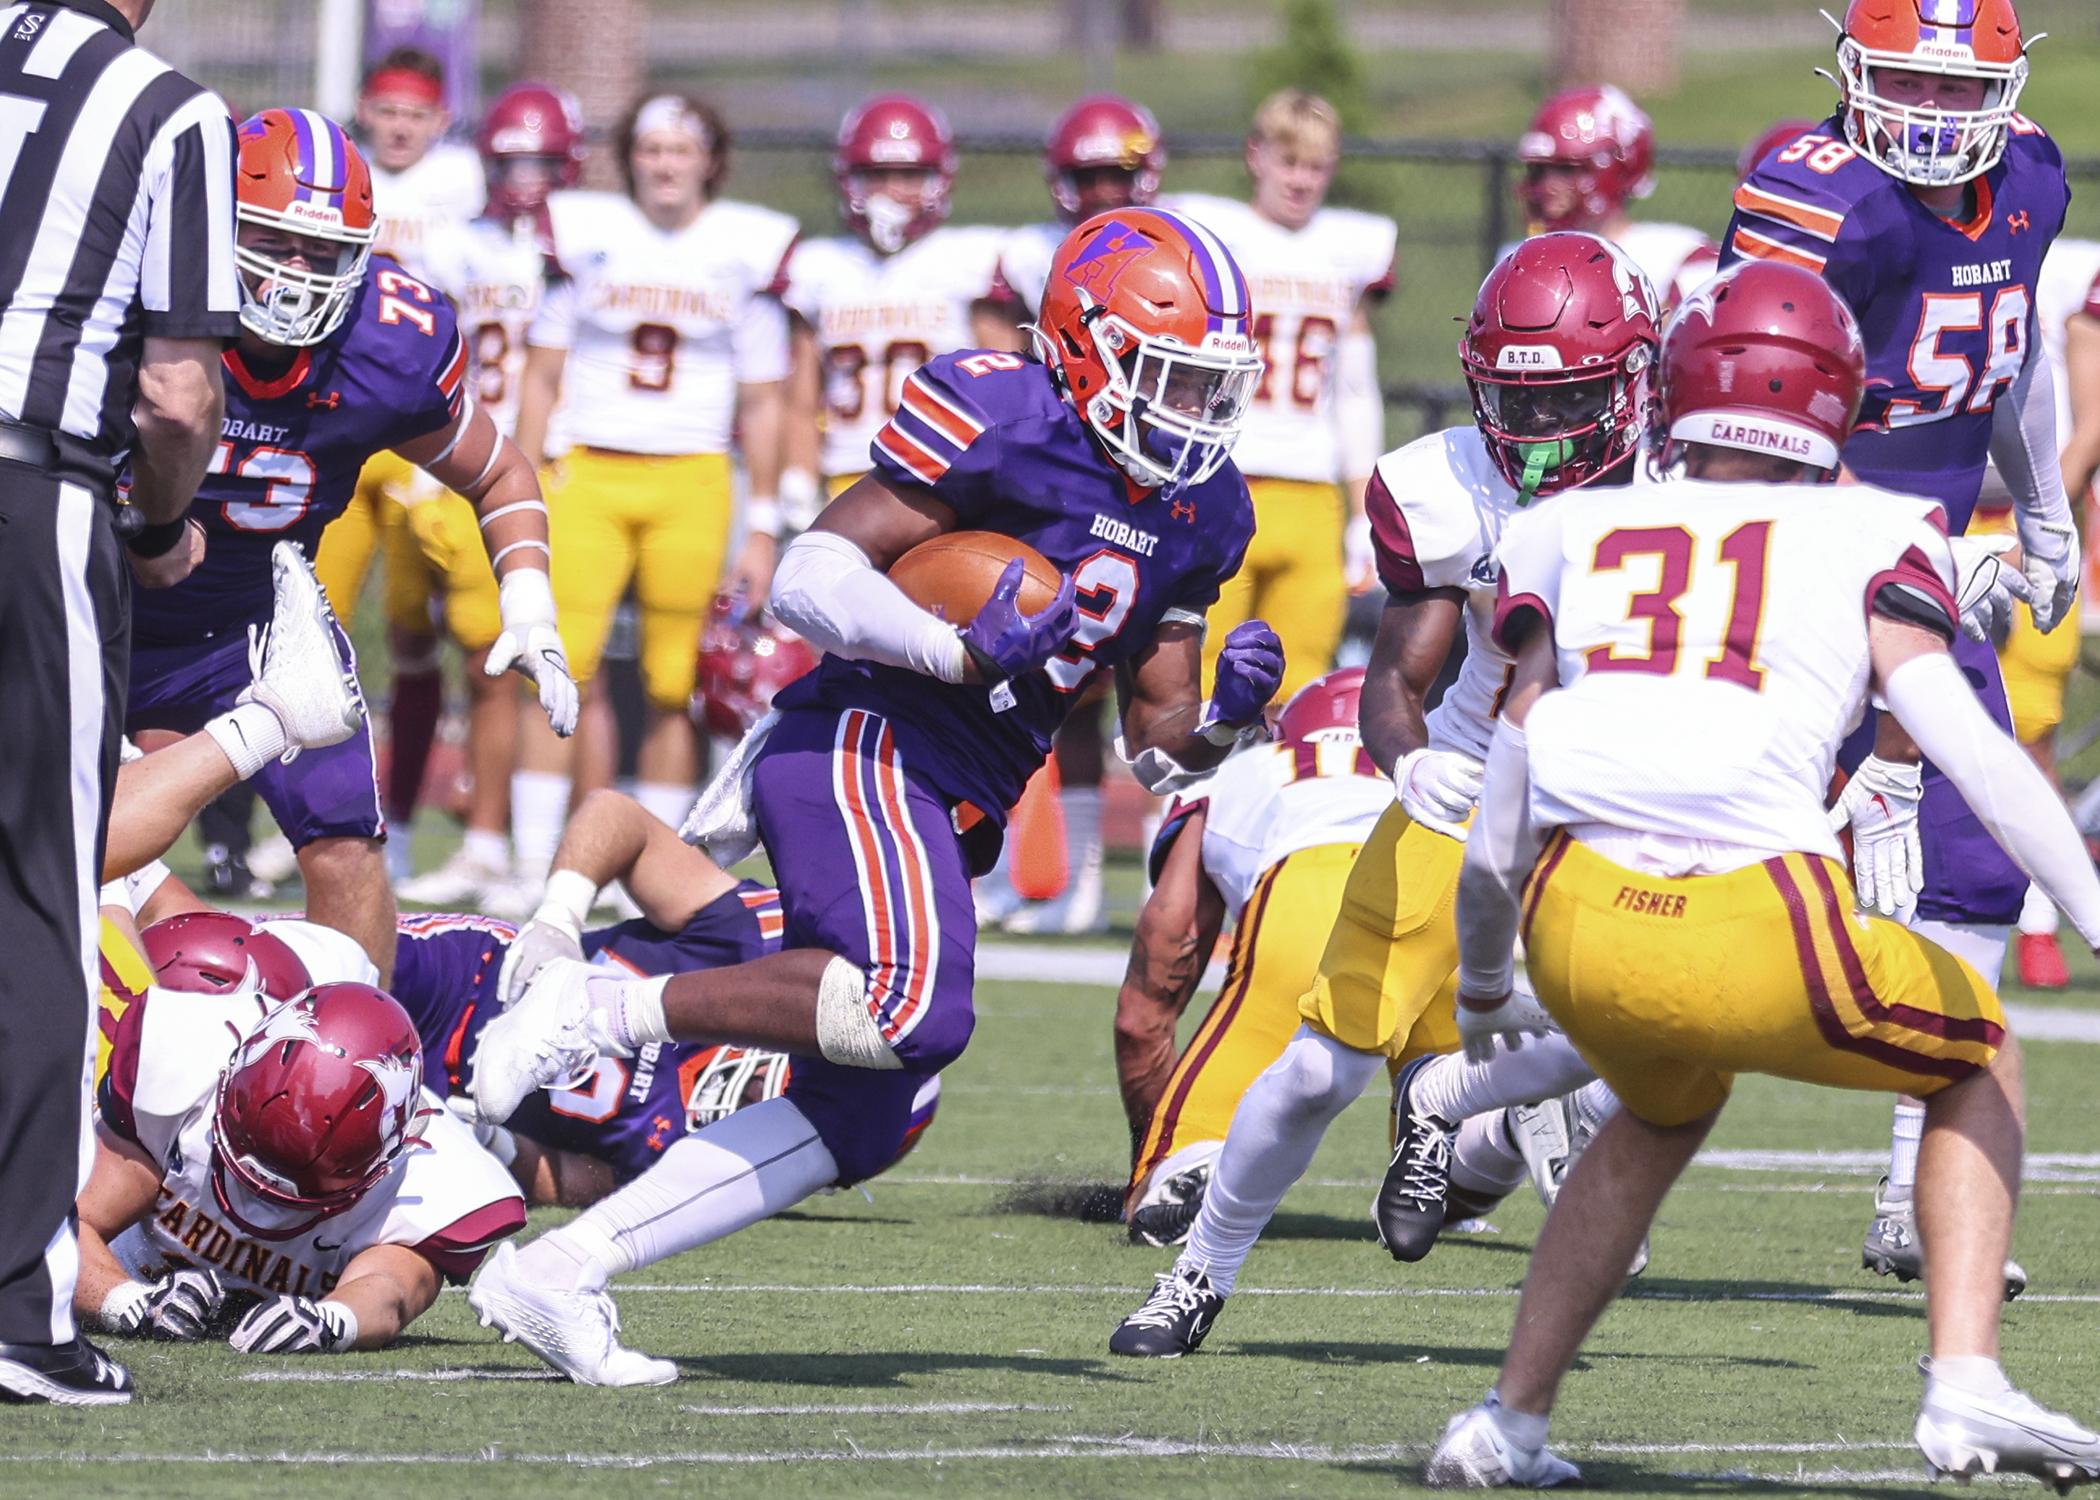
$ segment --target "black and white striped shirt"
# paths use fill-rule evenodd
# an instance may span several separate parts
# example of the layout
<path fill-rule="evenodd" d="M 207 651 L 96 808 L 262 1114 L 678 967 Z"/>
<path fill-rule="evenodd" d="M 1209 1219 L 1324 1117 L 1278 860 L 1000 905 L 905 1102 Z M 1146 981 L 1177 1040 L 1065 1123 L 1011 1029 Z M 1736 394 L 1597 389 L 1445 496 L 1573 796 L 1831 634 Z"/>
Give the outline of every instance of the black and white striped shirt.
<path fill-rule="evenodd" d="M 231 338 L 239 333 L 239 291 L 234 262 L 234 126 L 224 101 L 135 45 L 129 22 L 104 0 L 34 0 L 0 7 L 0 416 L 81 439 L 113 461 L 132 445 L 136 377 L 144 338 Z"/>

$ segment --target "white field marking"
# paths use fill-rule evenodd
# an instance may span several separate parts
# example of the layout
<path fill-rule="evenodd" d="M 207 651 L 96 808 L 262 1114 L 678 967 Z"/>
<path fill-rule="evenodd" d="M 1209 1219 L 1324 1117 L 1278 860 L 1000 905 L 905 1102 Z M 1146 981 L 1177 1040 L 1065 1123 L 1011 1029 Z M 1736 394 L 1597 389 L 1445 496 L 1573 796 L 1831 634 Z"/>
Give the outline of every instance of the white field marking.
<path fill-rule="evenodd" d="M 679 1411 L 702 1416 L 770 1416 L 908 1414 L 963 1414 L 1017 1412 L 1063 1412 L 1072 1410 L 1071 1405 L 977 1402 L 928 1402 L 912 1404 L 781 1405 L 773 1406 L 716 1406 L 680 1405 Z"/>
<path fill-rule="evenodd" d="M 552 1370 L 443 1369 L 427 1371 L 398 1369 L 391 1371 L 300 1371 L 270 1370 L 249 1372 L 236 1377 L 243 1382 L 344 1383 L 353 1382 L 386 1382 L 527 1381 L 562 1380 L 568 1378 Z"/>
<path fill-rule="evenodd" d="M 2093 1043 L 2100 1042 L 2100 1013 L 2015 1002 L 2003 1003 L 2003 1009 L 2016 1037 L 2020 1039 Z"/>
<path fill-rule="evenodd" d="M 608 1289 L 615 1293 L 852 1295 L 1004 1295 L 1137 1296 L 1152 1289 L 1133 1286 L 945 1284 L 836 1285 L 740 1284 L 615 1284 Z M 1620 1300 L 1708 1303 L 1767 1302 L 1835 1303 L 1860 1302 L 1923 1303 L 1924 1292 L 1883 1290 L 1794 1292 L 1698 1294 L 1645 1291 L 1635 1284 Z M 1515 1298 L 1518 1288 L 1429 1288 L 1407 1287 L 1363 1288 L 1239 1288 L 1234 1295 L 1252 1297 L 1328 1297 L 1350 1299 L 1419 1298 Z M 2026 1293 L 2019 1299 L 2024 1303 L 2100 1303 L 2100 1294 L 2058 1294 Z"/>
<path fill-rule="evenodd" d="M 1117 988 L 1123 982 L 1129 959 L 1128 949 L 994 942 L 978 944 L 973 967 L 977 978 L 1014 982 L 1053 982 L 1063 984 L 1094 984 Z M 1214 962 L 1207 966 L 1198 990 L 1222 989 L 1226 965 Z"/>
<path fill-rule="evenodd" d="M 1736 1150 L 1702 1151 L 1693 1158 L 1692 1166 L 1741 1171 L 1803 1172 L 1876 1178 L 1888 1170 L 1888 1151 L 1818 1151 Z M 2023 1181 L 2100 1183 L 2100 1153 L 2037 1153 L 2026 1156 L 2023 1166 Z"/>

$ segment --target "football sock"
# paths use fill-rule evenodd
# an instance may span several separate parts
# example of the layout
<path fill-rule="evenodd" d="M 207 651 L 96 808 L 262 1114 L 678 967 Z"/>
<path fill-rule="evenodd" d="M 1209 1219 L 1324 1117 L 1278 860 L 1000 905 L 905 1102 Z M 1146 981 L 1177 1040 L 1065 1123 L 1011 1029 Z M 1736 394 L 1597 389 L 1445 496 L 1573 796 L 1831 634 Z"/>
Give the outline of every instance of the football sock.
<path fill-rule="evenodd" d="M 208 721 L 203 728 L 226 755 L 236 773 L 244 782 L 257 774 L 272 761 L 282 756 L 289 744 L 286 731 L 274 712 L 261 702 L 251 702 L 238 705 L 233 709 Z"/>
<path fill-rule="evenodd" d="M 1382 1055 L 1359 1052 L 1302 1026 L 1277 1061 L 1255 1079 L 1240 1102 L 1179 1266 L 1207 1271 L 1215 1291 L 1230 1294 L 1241 1266 L 1287 1190 L 1306 1170 L 1329 1124 L 1365 1091 L 1385 1063 Z"/>
<path fill-rule="evenodd" d="M 469 828 L 464 832 L 462 847 L 467 857 L 485 868 L 498 871 L 508 871 L 510 864 L 509 840 L 503 832 Z"/>
<path fill-rule="evenodd" d="M 1998 989 L 2011 929 L 2004 924 L 1951 923 L 1921 918 L 1909 923 L 1912 930 L 1970 964 L 1994 991 Z"/>
<path fill-rule="evenodd" d="M 1103 794 L 1098 786 L 1066 786 L 1060 791 L 1059 798 L 1066 836 L 1068 879 L 1073 886 L 1088 878 L 1098 886 L 1103 858 L 1102 830 Z"/>
<path fill-rule="evenodd" d="M 1550 1417 L 1519 1412 L 1503 1404 L 1498 1391 L 1490 1390 L 1485 1402 L 1491 1418 L 1512 1446 L 1532 1453 L 1544 1446 L 1549 1435 Z"/>
<path fill-rule="evenodd" d="M 2017 925 L 2018 931 L 2024 935 L 2036 935 L 2053 934 L 2058 931 L 2060 919 L 2059 911 L 2037 884 L 2029 884 Z"/>
<path fill-rule="evenodd" d="M 695 800 L 695 792 L 690 785 L 640 781 L 635 784 L 634 793 L 636 800 L 655 817 L 675 830 L 682 825 Z"/>
<path fill-rule="evenodd" d="M 1473 1194 L 1503 1197 L 1522 1184 L 1528 1174 L 1527 1164 L 1510 1133 L 1507 1109 L 1470 1117 L 1460 1127 L 1453 1153 L 1451 1176 L 1453 1186 Z"/>
<path fill-rule="evenodd" d="M 1894 1109 L 1890 1168 L 1888 1176 L 1887 1199 L 1892 1202 L 1911 1199 L 1916 1178 L 1920 1148 L 1926 1117 L 1925 1105 L 1907 1097 L 1899 1097 Z"/>
<path fill-rule="evenodd" d="M 532 870 L 544 873 L 551 864 L 559 843 L 568 810 L 572 784 L 571 778 L 555 773 L 521 770 L 512 774 L 513 838 L 520 872 Z"/>
<path fill-rule="evenodd" d="M 789 1099 L 778 1098 L 744 1108 L 671 1145 L 654 1167 L 568 1224 L 540 1237 L 520 1253 L 519 1269 L 544 1285 L 577 1287 L 592 1277 L 621 1274 L 724 1237 L 779 1212 L 837 1181 L 838 1167 L 815 1128 Z"/>
<path fill-rule="evenodd" d="M 1593 1132 L 1620 1109 L 1620 1101 L 1607 1083 L 1599 1078 L 1577 1091 L 1574 1102 L 1577 1111 Z"/>
<path fill-rule="evenodd" d="M 437 669 L 415 670 L 397 666 L 390 715 L 390 757 L 387 791 L 387 816 L 407 826 L 412 822 L 443 705 L 443 677 Z"/>
<path fill-rule="evenodd" d="M 1929 1378 L 1969 1394 L 1987 1398 L 2002 1396 L 2013 1389 L 1998 1360 L 1983 1356 L 1949 1356 L 1931 1358 L 1927 1370 Z"/>
<path fill-rule="evenodd" d="M 1542 1037 L 1526 1037 L 1522 1046 L 1513 1050 L 1501 1043 L 1487 1063 L 1470 1063 L 1462 1052 L 1439 1056 L 1420 1071 L 1412 1082 L 1410 1096 L 1414 1107 L 1452 1124 L 1514 1104 L 1529 1104 L 1561 1095 L 1592 1081 L 1596 1076 L 1565 1036 L 1555 1033 Z"/>

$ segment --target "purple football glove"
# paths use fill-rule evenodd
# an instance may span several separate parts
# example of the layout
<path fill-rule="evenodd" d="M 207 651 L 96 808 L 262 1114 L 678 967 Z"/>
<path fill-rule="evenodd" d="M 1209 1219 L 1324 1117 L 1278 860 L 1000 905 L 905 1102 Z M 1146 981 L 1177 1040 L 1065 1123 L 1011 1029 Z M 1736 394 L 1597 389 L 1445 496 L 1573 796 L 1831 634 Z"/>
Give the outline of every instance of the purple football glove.
<path fill-rule="evenodd" d="M 962 642 L 984 683 L 995 684 L 1040 668 L 1063 648 L 1075 632 L 1076 582 L 1071 575 L 1064 576 L 1058 593 L 1042 612 L 1032 616 L 1021 613 L 1016 601 L 1025 573 L 1024 559 L 1016 557 L 1005 567 L 986 605 L 960 633 Z"/>
<path fill-rule="evenodd" d="M 1212 696 L 1196 733 L 1202 734 L 1217 726 L 1235 729 L 1260 721 L 1263 711 L 1280 686 L 1284 668 L 1284 651 L 1278 635 L 1263 621 L 1251 619 L 1230 631 L 1217 663 Z"/>

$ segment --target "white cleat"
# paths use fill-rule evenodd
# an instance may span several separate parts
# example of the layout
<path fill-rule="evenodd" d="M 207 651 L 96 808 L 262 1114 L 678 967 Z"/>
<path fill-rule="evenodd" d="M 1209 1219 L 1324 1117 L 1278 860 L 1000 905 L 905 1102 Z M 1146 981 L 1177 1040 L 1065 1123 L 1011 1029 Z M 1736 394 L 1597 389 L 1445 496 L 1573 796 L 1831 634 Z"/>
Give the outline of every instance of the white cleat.
<path fill-rule="evenodd" d="M 1547 1488 L 1581 1480 L 1579 1468 L 1543 1447 L 1521 1450 L 1510 1442 L 1485 1402 L 1453 1417 L 1425 1469 L 1424 1482 L 1431 1489 L 1518 1487 Z"/>
<path fill-rule="evenodd" d="M 486 893 L 507 883 L 510 878 L 509 870 L 496 868 L 478 859 L 465 848 L 460 848 L 438 869 L 396 882 L 396 891 L 401 900 L 448 909 L 477 905 Z"/>
<path fill-rule="evenodd" d="M 338 653 L 336 620 L 326 597 L 302 551 L 290 542 L 279 542 L 272 548 L 274 611 L 270 626 L 251 634 L 250 663 L 254 679 L 238 700 L 262 702 L 280 719 L 291 745 L 283 758 L 289 762 L 300 749 L 328 747 L 350 738 L 365 721 L 366 709 L 355 671 Z"/>
<path fill-rule="evenodd" d="M 502 1125 L 531 1092 L 581 1076 L 595 1062 L 600 1050 L 590 1033 L 588 984 L 596 970 L 579 960 L 556 959 L 544 966 L 516 1003 L 484 1027 L 471 1062 L 473 1073 L 470 1089 L 481 1122 Z"/>
<path fill-rule="evenodd" d="M 597 1386 L 669 1385 L 678 1379 L 678 1368 L 672 1361 L 649 1356 L 620 1344 L 618 1311 L 608 1292 L 557 1291 L 526 1280 L 518 1273 L 516 1244 L 504 1240 L 488 1258 L 468 1289 L 468 1302 L 482 1326 L 495 1328 L 507 1342 L 519 1342 L 578 1384 Z"/>
<path fill-rule="evenodd" d="M 2100 1480 L 2100 1436 L 2066 1415 L 2043 1408 L 2023 1392 L 2010 1388 L 2000 1395 L 1986 1398 L 1931 1379 L 1928 1359 L 1926 1388 L 1914 1431 L 1915 1439 L 1935 1478 L 1946 1473 L 1965 1483 L 1978 1474 L 2021 1473 L 2035 1476 L 2052 1483 L 2060 1495 L 2078 1483 Z"/>

